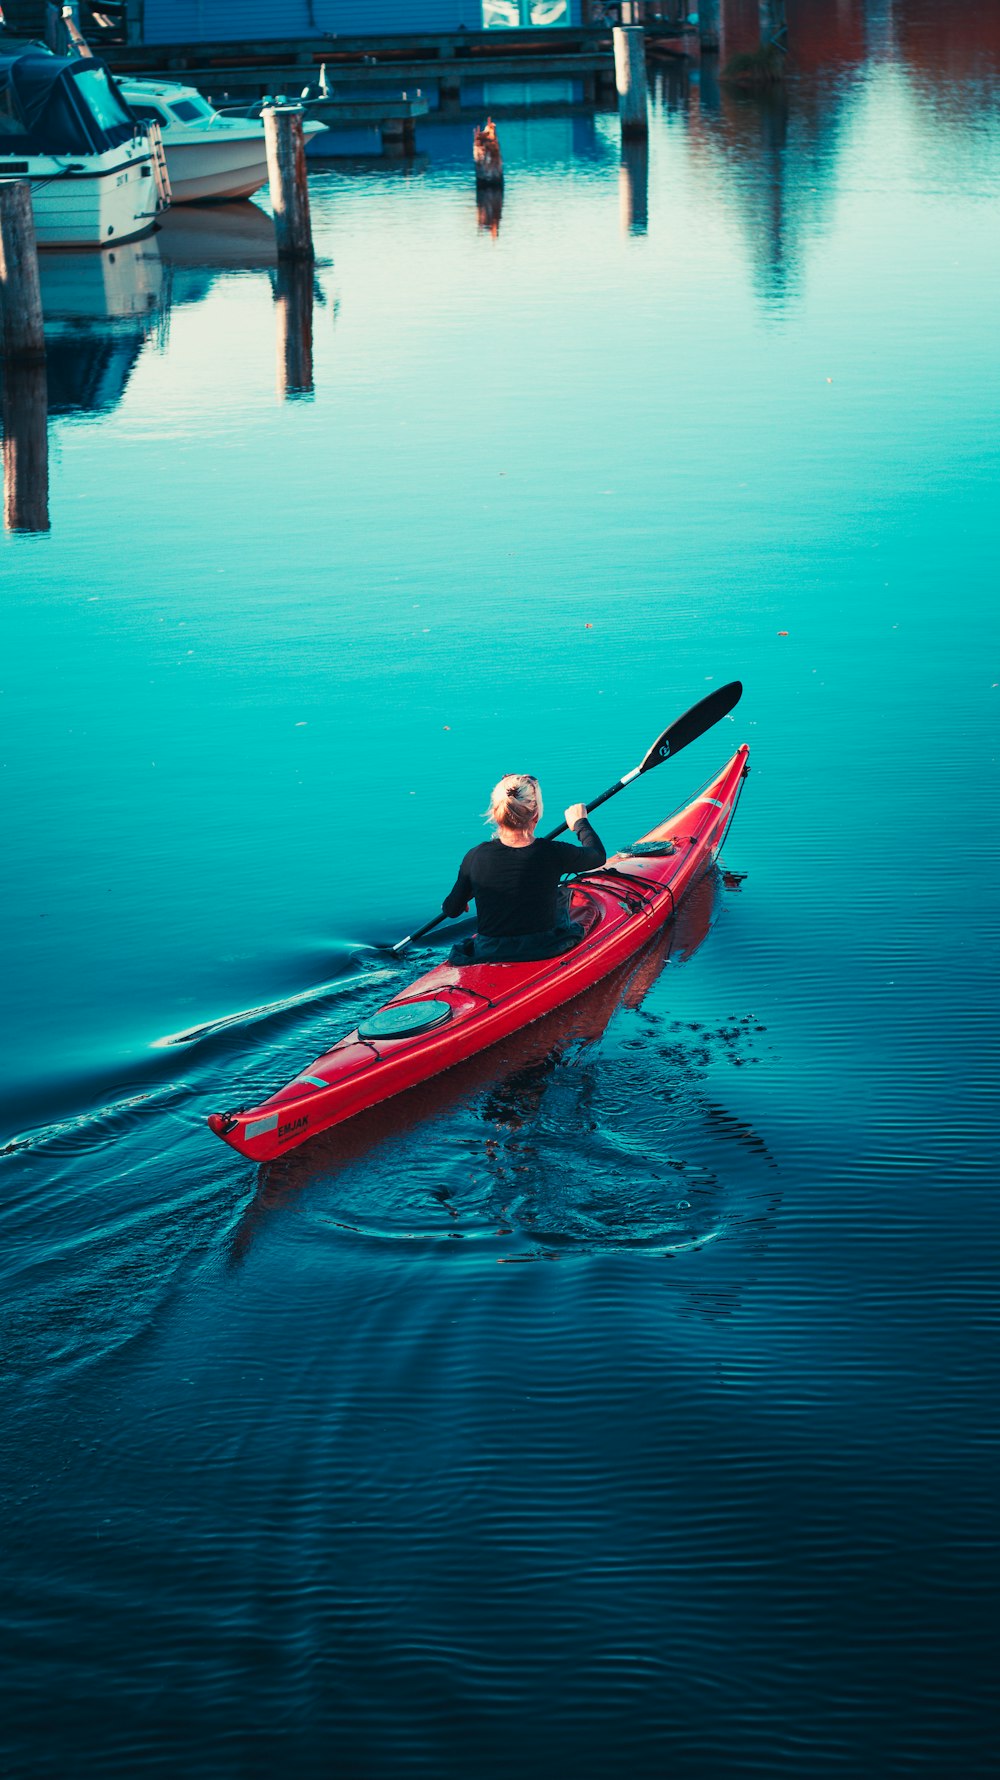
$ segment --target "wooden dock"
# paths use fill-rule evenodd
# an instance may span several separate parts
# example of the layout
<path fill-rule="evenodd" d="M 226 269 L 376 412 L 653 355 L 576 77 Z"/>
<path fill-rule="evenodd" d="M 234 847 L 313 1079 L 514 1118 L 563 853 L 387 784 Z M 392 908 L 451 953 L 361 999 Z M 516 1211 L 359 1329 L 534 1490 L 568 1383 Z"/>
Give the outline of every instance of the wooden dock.
<path fill-rule="evenodd" d="M 503 31 L 502 49 L 496 32 L 427 33 L 392 37 L 325 37 L 267 42 L 102 46 L 102 53 L 114 72 L 151 78 L 181 80 L 195 86 L 217 101 L 224 96 L 249 101 L 280 92 L 295 95 L 318 82 L 322 67 L 334 98 L 361 97 L 364 89 L 416 88 L 456 99 L 465 82 L 577 79 L 593 83 L 614 80 L 612 33 L 606 26 L 586 27 Z"/>
<path fill-rule="evenodd" d="M 412 156 L 416 150 L 416 119 L 430 114 L 429 100 L 421 95 L 412 97 L 405 95 L 398 98 L 319 97 L 308 101 L 308 115 L 310 119 L 325 124 L 328 128 L 368 126 L 380 129 L 383 152 L 389 155 L 403 153 Z"/>

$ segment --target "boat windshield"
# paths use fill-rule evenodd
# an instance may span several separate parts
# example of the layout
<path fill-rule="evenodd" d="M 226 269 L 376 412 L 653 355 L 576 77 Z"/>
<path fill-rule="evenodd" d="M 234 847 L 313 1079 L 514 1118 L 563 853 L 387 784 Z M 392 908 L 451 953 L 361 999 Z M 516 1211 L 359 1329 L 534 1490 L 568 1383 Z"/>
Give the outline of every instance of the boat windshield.
<path fill-rule="evenodd" d="M 143 121 L 151 121 L 164 126 L 168 121 L 165 111 L 147 102 L 129 100 L 129 106 L 133 115 Z"/>
<path fill-rule="evenodd" d="M 188 99 L 170 102 L 170 109 L 175 118 L 183 122 L 189 122 L 212 115 L 210 108 L 204 102 L 200 104 Z"/>
<path fill-rule="evenodd" d="M 112 133 L 130 122 L 129 115 L 116 91 L 112 86 L 103 67 L 76 68 L 73 77 L 77 89 L 82 95 L 89 111 L 103 130 Z"/>
<path fill-rule="evenodd" d="M 17 150 L 30 154 L 49 155 L 102 153 L 134 136 L 135 124 L 102 63 L 69 61 L 35 45 L 6 54 L 0 42 L 0 140 L 13 137 Z"/>

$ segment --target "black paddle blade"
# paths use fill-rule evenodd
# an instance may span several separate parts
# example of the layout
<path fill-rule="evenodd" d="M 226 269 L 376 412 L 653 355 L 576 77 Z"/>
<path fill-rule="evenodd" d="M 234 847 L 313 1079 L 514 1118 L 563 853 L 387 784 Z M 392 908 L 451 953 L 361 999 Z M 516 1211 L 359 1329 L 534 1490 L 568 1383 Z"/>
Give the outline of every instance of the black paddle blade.
<path fill-rule="evenodd" d="M 648 751 L 639 768 L 639 773 L 644 773 L 677 753 L 712 727 L 732 710 L 741 698 L 743 689 L 741 681 L 732 681 L 712 692 L 671 723 Z"/>

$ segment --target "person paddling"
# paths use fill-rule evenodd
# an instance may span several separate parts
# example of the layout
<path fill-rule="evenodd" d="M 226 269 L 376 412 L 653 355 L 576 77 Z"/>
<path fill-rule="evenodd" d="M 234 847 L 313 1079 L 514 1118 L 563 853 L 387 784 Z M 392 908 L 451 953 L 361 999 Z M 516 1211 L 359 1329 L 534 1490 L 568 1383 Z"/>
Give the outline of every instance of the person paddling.
<path fill-rule="evenodd" d="M 569 949 L 583 937 L 583 928 L 569 918 L 569 887 L 560 888 L 560 880 L 567 874 L 595 869 L 606 863 L 606 850 L 587 818 L 586 804 L 576 802 L 565 810 L 565 822 L 577 837 L 578 845 L 536 837 L 535 830 L 544 810 L 539 782 L 530 774 L 506 774 L 494 787 L 485 820 L 493 822 L 496 837 L 471 849 L 463 859 L 456 882 L 441 906 L 446 917 L 454 919 L 475 899 L 478 934 L 452 948 L 448 962 L 515 962 L 548 957 Z"/>

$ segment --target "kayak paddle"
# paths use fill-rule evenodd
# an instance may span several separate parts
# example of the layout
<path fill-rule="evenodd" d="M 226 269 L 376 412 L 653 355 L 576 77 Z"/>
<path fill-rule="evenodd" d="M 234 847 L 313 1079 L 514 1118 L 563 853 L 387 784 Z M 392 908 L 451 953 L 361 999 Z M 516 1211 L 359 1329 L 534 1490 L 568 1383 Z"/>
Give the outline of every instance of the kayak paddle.
<path fill-rule="evenodd" d="M 733 681 L 713 691 L 670 724 L 647 751 L 639 765 L 627 772 L 605 791 L 586 805 L 588 814 L 613 797 L 632 781 L 673 756 L 712 727 L 733 709 L 742 695 L 742 682 Z M 396 955 L 450 918 L 442 913 L 387 949 Z M 542 839 L 553 840 L 568 829 L 564 821 Z"/>

